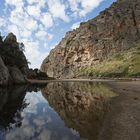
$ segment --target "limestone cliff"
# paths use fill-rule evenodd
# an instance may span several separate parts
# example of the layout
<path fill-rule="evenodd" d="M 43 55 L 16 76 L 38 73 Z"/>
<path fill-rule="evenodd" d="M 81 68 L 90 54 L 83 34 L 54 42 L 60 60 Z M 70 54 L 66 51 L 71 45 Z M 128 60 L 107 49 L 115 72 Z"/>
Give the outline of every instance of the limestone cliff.
<path fill-rule="evenodd" d="M 93 67 L 100 62 L 116 53 L 124 51 L 126 49 L 134 43 L 140 40 L 140 0 L 119 0 L 112 4 L 111 7 L 100 13 L 100 15 L 95 18 L 88 21 L 80 24 L 80 27 L 75 30 L 68 32 L 58 45 L 51 51 L 49 55 L 44 61 L 41 66 L 41 70 L 47 73 L 49 76 L 59 78 L 70 78 L 75 76 L 75 72 L 80 69 L 84 67 L 88 67 L 92 66 Z"/>

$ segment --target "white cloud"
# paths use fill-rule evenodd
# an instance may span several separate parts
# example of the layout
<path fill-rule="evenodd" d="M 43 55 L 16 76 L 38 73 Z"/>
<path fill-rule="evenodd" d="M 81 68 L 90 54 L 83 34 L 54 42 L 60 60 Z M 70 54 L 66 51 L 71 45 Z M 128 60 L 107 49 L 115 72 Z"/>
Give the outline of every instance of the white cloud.
<path fill-rule="evenodd" d="M 14 24 L 18 24 L 17 25 L 20 23 L 22 23 L 21 26 L 23 24 L 22 21 L 23 21 L 25 16 L 24 11 L 22 7 L 18 8 L 16 8 L 12 11 L 11 12 L 9 20 Z M 23 27 L 24 27 L 24 26 L 23 25 Z"/>
<path fill-rule="evenodd" d="M 76 15 L 79 10 L 78 6 L 79 8 L 79 4 L 77 0 L 69 0 L 70 8 L 73 13 L 74 11 L 74 15 L 75 13 Z"/>
<path fill-rule="evenodd" d="M 39 140 L 51 140 L 51 138 L 52 132 L 50 130 L 44 129 L 39 136 Z"/>
<path fill-rule="evenodd" d="M 53 26 L 53 21 L 52 17 L 49 13 L 45 13 L 41 15 L 43 16 L 40 17 L 40 20 L 45 27 L 45 28 L 49 28 Z"/>
<path fill-rule="evenodd" d="M 31 31 L 33 31 L 37 30 L 38 26 L 37 21 L 35 20 L 31 17 L 27 15 L 25 11 L 24 11 L 22 7 L 20 8 L 16 8 L 12 11 L 9 19 L 12 25 L 13 24 L 14 24 L 18 26 L 18 28 L 21 28 L 22 30 L 27 29 Z"/>
<path fill-rule="evenodd" d="M 34 17 L 37 18 L 40 16 L 41 11 L 40 7 L 37 7 L 36 5 L 32 5 L 27 7 L 27 11 L 29 15 Z"/>
<path fill-rule="evenodd" d="M 64 20 L 62 21 L 68 22 L 70 20 L 66 13 L 66 6 L 61 2 L 59 1 L 61 0 L 48 0 L 48 3 L 49 11 L 53 16 L 54 18 L 58 18 Z"/>
<path fill-rule="evenodd" d="M 12 11 L 9 19 L 11 23 L 17 25 L 19 29 L 20 27 L 22 30 L 26 29 L 32 31 L 33 31 L 37 30 L 38 26 L 37 20 L 34 20 L 33 17 L 28 16 L 28 15 L 24 10 L 21 6 L 20 8 L 16 8 Z"/>
<path fill-rule="evenodd" d="M 90 12 L 95 8 L 99 6 L 99 4 L 104 0 L 69 0 L 69 2 L 70 8 L 74 15 L 77 16 L 77 15 L 82 16 L 86 16 L 86 14 Z"/>
<path fill-rule="evenodd" d="M 8 5 L 12 5 L 18 7 L 22 7 L 24 5 L 23 0 L 5 0 L 7 6 Z"/>
<path fill-rule="evenodd" d="M 54 36 L 53 35 L 48 33 L 48 39 L 51 40 L 52 40 Z"/>
<path fill-rule="evenodd" d="M 37 1 L 39 0 L 27 0 L 28 4 L 32 4 L 31 5 L 39 2 Z"/>
<path fill-rule="evenodd" d="M 86 14 L 90 12 L 95 8 L 99 6 L 99 4 L 104 0 L 81 0 L 82 11 L 81 9 L 80 14 L 81 16 L 85 16 Z"/>
<path fill-rule="evenodd" d="M 45 8 L 46 0 L 39 0 L 38 3 L 39 1 L 38 5 L 39 7 L 44 8 Z"/>
<path fill-rule="evenodd" d="M 25 30 L 21 30 L 20 33 L 23 39 L 24 38 L 30 38 L 32 34 L 32 32 L 30 30 L 24 29 Z"/>
<path fill-rule="evenodd" d="M 38 31 L 35 35 L 38 39 L 43 39 L 41 40 L 45 39 L 46 35 L 47 37 L 47 32 L 46 32 L 42 30 Z"/>
<path fill-rule="evenodd" d="M 38 29 L 38 25 L 37 21 L 32 18 L 28 18 L 24 20 L 26 26 L 27 23 L 26 29 L 27 28 L 29 30 L 34 31 Z"/>
<path fill-rule="evenodd" d="M 37 6 L 41 8 L 44 8 L 45 6 L 46 0 L 27 0 L 27 3 L 31 5 L 35 4 Z"/>
<path fill-rule="evenodd" d="M 34 124 L 38 127 L 38 126 L 42 126 L 45 125 L 45 120 L 42 118 L 44 117 L 38 116 L 38 118 L 36 118 L 33 120 Z"/>
<path fill-rule="evenodd" d="M 39 45 L 40 47 L 39 42 L 40 41 L 31 41 L 28 39 L 22 39 L 22 41 L 25 45 L 25 54 L 28 60 L 30 61 L 33 68 L 39 67 L 41 64 L 41 63 L 46 56 L 47 53 L 45 52 L 41 52 L 39 49 Z"/>
<path fill-rule="evenodd" d="M 6 22 L 7 21 L 3 20 L 5 19 L 0 17 L 0 27 L 5 26 Z"/>

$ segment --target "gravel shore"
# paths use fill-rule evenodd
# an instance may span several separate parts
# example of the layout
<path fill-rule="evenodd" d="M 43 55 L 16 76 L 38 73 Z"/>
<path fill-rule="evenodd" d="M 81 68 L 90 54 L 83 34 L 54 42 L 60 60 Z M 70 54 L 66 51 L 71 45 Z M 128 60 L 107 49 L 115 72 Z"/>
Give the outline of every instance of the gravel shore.
<path fill-rule="evenodd" d="M 102 129 L 100 133 L 99 140 L 140 140 L 140 81 L 139 81 L 131 82 L 110 82 L 109 84 L 116 93 L 118 93 L 118 96 L 112 99 L 111 102 L 111 108 L 109 112 L 106 116 L 103 124 Z"/>

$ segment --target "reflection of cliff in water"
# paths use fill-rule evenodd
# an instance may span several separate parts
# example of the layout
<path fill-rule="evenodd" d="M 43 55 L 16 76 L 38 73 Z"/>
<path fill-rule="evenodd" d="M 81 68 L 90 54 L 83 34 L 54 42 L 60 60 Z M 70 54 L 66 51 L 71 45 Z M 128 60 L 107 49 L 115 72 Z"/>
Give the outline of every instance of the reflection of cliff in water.
<path fill-rule="evenodd" d="M 60 116 L 65 122 L 65 124 L 69 127 L 74 129 L 79 132 L 80 136 L 84 138 L 88 138 L 88 140 L 91 140 L 96 139 L 105 114 L 109 109 L 109 98 L 115 96 L 115 92 L 114 94 L 109 87 L 104 85 L 100 83 L 83 83 L 77 82 L 79 83 L 66 82 L 68 83 L 49 83 L 42 91 L 42 92 L 44 96 L 48 101 L 51 106 L 57 111 Z"/>
<path fill-rule="evenodd" d="M 26 100 L 24 100 L 25 96 L 27 91 L 31 92 L 33 91 L 38 92 L 36 91 L 40 90 L 40 87 L 35 85 L 34 86 L 30 86 L 24 85 L 26 86 L 16 86 L 5 88 L 0 88 L 0 129 L 9 129 L 13 123 L 16 127 L 20 127 L 21 125 L 22 120 L 21 113 L 23 109 L 27 106 Z"/>
<path fill-rule="evenodd" d="M 11 87 L 7 89 L 8 88 L 1 88 L 0 91 L 0 127 L 3 129 L 9 128 L 11 123 L 12 124 L 15 123 L 17 127 L 21 125 L 21 121 L 22 119 L 20 115 L 20 110 L 21 110 L 26 106 L 25 102 L 23 102 L 26 92 L 26 86 L 17 86 L 15 87 Z"/>

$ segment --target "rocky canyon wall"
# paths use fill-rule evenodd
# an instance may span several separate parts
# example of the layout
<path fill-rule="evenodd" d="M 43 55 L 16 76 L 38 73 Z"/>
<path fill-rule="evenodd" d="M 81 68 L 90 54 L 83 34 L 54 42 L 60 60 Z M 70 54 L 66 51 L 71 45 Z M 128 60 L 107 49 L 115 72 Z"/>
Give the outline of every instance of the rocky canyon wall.
<path fill-rule="evenodd" d="M 47 58 L 43 62 L 41 68 L 42 71 L 46 72 L 48 76 L 58 78 L 71 78 L 75 76 L 75 72 L 80 69 L 84 67 L 90 67 L 90 66 L 94 67 L 103 60 L 119 52 L 123 51 L 129 47 L 134 43 L 140 40 L 140 0 L 119 0 L 112 4 L 110 8 L 107 9 L 100 13 L 97 17 L 86 22 L 80 24 L 80 27 L 72 31 L 66 33 L 65 37 L 61 40 L 59 44 L 52 50 Z"/>

